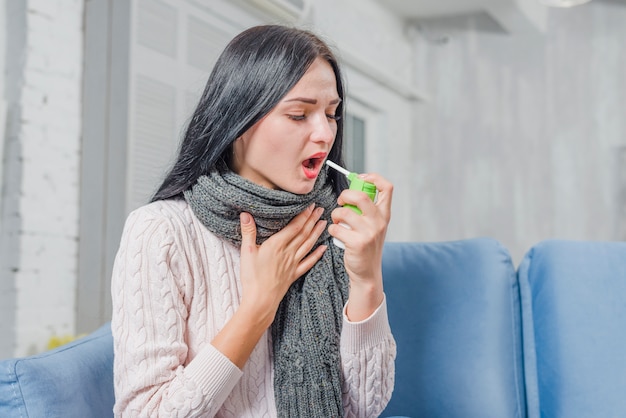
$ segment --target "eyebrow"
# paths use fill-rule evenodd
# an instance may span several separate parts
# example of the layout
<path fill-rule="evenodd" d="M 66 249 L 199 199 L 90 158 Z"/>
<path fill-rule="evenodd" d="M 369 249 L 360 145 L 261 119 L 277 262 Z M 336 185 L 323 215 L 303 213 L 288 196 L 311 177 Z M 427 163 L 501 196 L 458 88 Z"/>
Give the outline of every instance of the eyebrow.
<path fill-rule="evenodd" d="M 303 102 L 309 104 L 317 104 L 317 100 L 315 99 L 308 98 L 302 97 L 296 97 L 296 98 L 285 100 L 285 102 L 291 102 L 296 101 Z M 341 101 L 340 97 L 336 99 L 329 102 L 330 105 L 337 104 L 341 102 Z"/>

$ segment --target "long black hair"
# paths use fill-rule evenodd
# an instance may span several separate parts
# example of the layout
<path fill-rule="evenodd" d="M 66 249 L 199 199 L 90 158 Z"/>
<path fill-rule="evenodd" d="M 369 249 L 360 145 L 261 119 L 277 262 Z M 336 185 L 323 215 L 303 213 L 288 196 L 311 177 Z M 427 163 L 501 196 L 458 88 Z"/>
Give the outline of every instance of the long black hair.
<path fill-rule="evenodd" d="M 226 47 L 218 59 L 210 75 L 203 93 L 189 123 L 179 149 L 177 159 L 151 201 L 181 197 L 183 192 L 193 186 L 199 177 L 217 169 L 226 169 L 232 154 L 232 143 L 240 136 L 273 109 L 276 105 L 298 82 L 316 58 L 320 57 L 328 62 L 334 71 L 340 103 L 335 113 L 338 117 L 336 137 L 328 158 L 343 166 L 342 144 L 343 140 L 344 92 L 341 74 L 337 60 L 327 44 L 314 34 L 305 30 L 276 25 L 264 25 L 250 28 L 236 36 Z M 346 177 L 329 169 L 329 175 L 338 194 L 346 185 Z"/>

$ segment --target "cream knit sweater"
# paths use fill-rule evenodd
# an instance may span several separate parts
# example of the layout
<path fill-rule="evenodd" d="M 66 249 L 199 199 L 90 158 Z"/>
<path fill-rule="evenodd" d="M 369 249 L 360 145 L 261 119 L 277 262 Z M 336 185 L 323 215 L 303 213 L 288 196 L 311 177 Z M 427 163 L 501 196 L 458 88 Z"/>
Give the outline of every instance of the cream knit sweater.
<path fill-rule="evenodd" d="M 114 351 L 115 415 L 127 417 L 275 417 L 276 411 L 273 388 L 273 372 L 272 351 L 269 331 L 264 334 L 243 369 L 239 369 L 209 343 L 238 307 L 241 293 L 239 278 L 239 249 L 223 241 L 207 230 L 195 216 L 184 200 L 169 200 L 152 203 L 136 210 L 127 219 L 113 271 L 112 280 Z M 385 300 L 375 313 L 365 321 L 356 323 L 347 321 L 345 314 L 340 347 L 344 378 L 343 393 L 345 415 L 349 417 L 375 417 L 381 413 L 391 396 L 394 380 L 395 343 L 389 327 Z"/>

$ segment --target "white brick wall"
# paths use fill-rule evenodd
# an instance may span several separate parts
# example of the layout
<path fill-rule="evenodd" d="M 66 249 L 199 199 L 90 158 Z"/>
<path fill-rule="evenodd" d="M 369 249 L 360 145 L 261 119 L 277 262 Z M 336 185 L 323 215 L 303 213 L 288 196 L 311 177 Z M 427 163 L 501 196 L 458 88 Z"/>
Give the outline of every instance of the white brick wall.
<path fill-rule="evenodd" d="M 4 141 L 4 137 L 6 117 L 5 87 L 4 89 L 5 81 L 5 56 L 6 50 L 5 46 L 6 42 L 6 22 L 5 17 L 6 7 L 0 7 L 0 161 L 3 161 Z M 2 184 L 2 170 L 0 170 L 0 184 Z M 3 198 L 0 195 L 0 206 Z"/>
<path fill-rule="evenodd" d="M 43 350 L 50 336 L 74 333 L 76 294 L 81 110 L 83 19 L 83 0 L 28 0 L 25 7 L 16 6 L 15 0 L 10 0 L 9 10 L 25 16 L 14 16 L 26 21 L 25 44 L 18 59 L 21 70 L 9 74 L 5 83 L 17 89 L 8 102 L 13 123 L 9 147 L 5 150 L 6 164 L 13 167 L 15 193 L 5 193 L 2 200 L 4 207 L 14 207 L 13 213 L 3 212 L 3 246 L 10 246 L 18 257 L 10 259 L 3 254 L 2 273 L 10 271 L 15 291 L 15 312 L 5 315 L 14 321 L 13 353 L 0 352 L 0 356 L 29 354 Z M 0 310 L 0 315 L 5 316 L 4 306 Z"/>
<path fill-rule="evenodd" d="M 3 183 L 4 168 L 1 163 L 4 159 L 6 125 L 6 106 L 5 83 L 6 74 L 5 67 L 6 42 L 7 36 L 6 15 L 6 8 L 4 4 L 0 8 L 0 187 Z M 12 297 L 10 276 L 3 271 L 0 271 L 0 333 L 3 337 L 0 341 L 0 359 L 6 353 L 11 351 L 13 336 L 10 318 L 12 317 L 4 309 L 11 309 L 11 303 Z M 2 207 L 3 197 L 0 192 L 0 210 Z M 0 216 L 0 231 L 2 231 L 3 222 Z M 0 251 L 5 249 L 0 245 Z"/>

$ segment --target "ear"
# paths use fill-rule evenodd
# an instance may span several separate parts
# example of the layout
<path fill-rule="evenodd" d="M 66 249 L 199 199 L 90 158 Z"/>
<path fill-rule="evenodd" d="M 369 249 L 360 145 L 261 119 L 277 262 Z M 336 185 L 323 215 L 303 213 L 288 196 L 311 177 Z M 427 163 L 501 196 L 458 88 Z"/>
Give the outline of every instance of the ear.
<path fill-rule="evenodd" d="M 245 150 L 243 135 L 240 135 L 231 145 L 231 151 L 230 160 L 229 164 L 231 169 L 236 173 L 239 173 L 242 164 L 244 160 Z"/>

